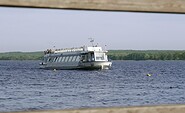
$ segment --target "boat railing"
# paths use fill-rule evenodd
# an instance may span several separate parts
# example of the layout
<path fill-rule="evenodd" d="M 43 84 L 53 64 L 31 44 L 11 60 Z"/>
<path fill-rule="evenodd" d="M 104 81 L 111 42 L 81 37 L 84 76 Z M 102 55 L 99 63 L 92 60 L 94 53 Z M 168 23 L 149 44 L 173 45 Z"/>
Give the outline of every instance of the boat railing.
<path fill-rule="evenodd" d="M 46 54 L 54 54 L 67 52 L 71 52 L 84 51 L 84 47 L 80 47 L 76 48 L 69 48 L 59 49 L 51 50 L 53 49 L 48 49 L 45 51 L 43 52 Z"/>
<path fill-rule="evenodd" d="M 48 50 L 44 51 L 44 54 L 55 54 L 59 53 L 72 52 L 78 52 L 87 51 L 91 51 L 102 52 L 103 50 L 102 49 L 101 47 L 90 47 L 82 46 L 84 47 L 71 48 L 57 49 L 54 50 L 50 49 L 46 49 Z M 104 52 L 108 52 L 106 51 L 104 51 Z"/>
<path fill-rule="evenodd" d="M 61 49 L 57 49 L 53 52 L 56 53 L 70 52 L 74 52 L 79 51 L 84 51 L 84 48 L 82 47 L 78 47 L 80 48 L 69 48 Z"/>

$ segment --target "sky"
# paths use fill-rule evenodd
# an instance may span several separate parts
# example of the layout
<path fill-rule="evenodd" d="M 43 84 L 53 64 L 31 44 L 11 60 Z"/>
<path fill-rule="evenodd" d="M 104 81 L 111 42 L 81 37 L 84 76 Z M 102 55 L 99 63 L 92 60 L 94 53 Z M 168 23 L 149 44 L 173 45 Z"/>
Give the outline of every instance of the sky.
<path fill-rule="evenodd" d="M 9 52 L 20 51 L 24 52 L 43 51 L 49 48 L 61 48 L 80 47 L 86 45 L 90 45 L 90 40 L 87 38 L 92 38 L 96 41 L 93 43 L 102 46 L 107 45 L 106 48 L 110 50 L 116 50 L 120 49 L 125 50 L 185 50 L 185 15 L 181 14 L 174 14 L 144 13 L 122 12 L 96 11 L 69 10 L 53 9 L 45 9 L 23 8 L 16 8 L 0 7 L 0 52 Z"/>

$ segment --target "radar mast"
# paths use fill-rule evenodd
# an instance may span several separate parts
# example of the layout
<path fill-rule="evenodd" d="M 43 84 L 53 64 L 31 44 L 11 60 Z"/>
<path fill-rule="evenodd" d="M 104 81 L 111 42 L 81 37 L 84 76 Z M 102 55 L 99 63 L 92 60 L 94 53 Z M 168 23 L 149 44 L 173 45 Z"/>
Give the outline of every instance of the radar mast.
<path fill-rule="evenodd" d="M 88 38 L 90 41 L 92 45 L 93 48 L 94 46 L 94 39 L 92 38 Z"/>

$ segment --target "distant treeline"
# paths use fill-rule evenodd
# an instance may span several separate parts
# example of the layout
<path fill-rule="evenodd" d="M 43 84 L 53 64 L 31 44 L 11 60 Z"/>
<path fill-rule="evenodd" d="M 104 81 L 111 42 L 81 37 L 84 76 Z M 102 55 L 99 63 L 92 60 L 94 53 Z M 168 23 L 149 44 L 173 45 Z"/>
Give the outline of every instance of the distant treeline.
<path fill-rule="evenodd" d="M 0 60 L 38 60 L 42 59 L 42 58 L 44 54 L 43 52 L 8 52 L 4 53 L 0 53 Z"/>
<path fill-rule="evenodd" d="M 115 60 L 185 60 L 185 50 L 109 50 L 108 55 L 110 59 Z M 7 52 L 5 53 L 0 53 L 0 60 L 41 60 L 43 57 L 44 53 L 42 52 Z"/>
<path fill-rule="evenodd" d="M 185 60 L 185 50 L 109 50 L 109 53 L 108 54 L 110 59 L 117 60 Z"/>

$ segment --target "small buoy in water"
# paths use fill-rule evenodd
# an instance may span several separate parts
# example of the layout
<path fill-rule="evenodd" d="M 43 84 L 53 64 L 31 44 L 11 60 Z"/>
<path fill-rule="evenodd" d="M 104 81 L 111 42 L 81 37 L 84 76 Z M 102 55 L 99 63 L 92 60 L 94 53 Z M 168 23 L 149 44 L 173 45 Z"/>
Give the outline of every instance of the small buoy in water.
<path fill-rule="evenodd" d="M 147 76 L 153 76 L 151 74 L 147 74 Z"/>
<path fill-rule="evenodd" d="M 52 70 L 55 71 L 56 71 L 56 69 Z"/>

